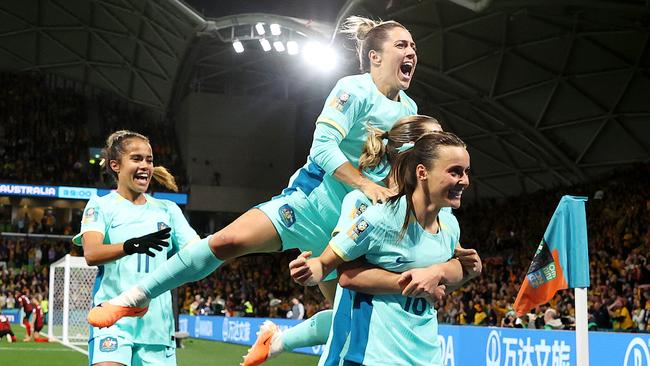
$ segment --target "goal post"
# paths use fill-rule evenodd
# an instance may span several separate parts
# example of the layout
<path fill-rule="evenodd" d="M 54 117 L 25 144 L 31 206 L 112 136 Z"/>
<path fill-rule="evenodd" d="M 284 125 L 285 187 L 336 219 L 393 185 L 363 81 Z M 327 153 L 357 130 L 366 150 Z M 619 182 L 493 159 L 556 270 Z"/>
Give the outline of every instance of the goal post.
<path fill-rule="evenodd" d="M 96 267 L 87 266 L 84 257 L 75 257 L 68 254 L 50 266 L 49 283 L 48 336 L 66 344 L 87 344 L 90 331 L 90 327 L 86 319 L 87 314 L 91 308 L 93 288 L 97 271 Z"/>

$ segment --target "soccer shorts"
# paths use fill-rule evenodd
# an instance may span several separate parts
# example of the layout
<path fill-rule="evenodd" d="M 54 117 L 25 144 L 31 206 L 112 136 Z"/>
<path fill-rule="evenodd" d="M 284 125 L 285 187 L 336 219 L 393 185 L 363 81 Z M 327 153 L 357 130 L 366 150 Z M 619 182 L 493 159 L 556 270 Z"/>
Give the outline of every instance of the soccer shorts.
<path fill-rule="evenodd" d="M 172 366 L 176 366 L 176 355 L 174 347 L 159 345 L 155 345 L 135 344 L 125 338 L 118 335 L 103 335 L 95 337 L 89 341 L 89 365 L 104 362 L 115 362 L 123 364 L 127 366 L 153 366 L 157 365 Z"/>
<path fill-rule="evenodd" d="M 321 215 L 317 203 L 312 202 L 300 189 L 278 196 L 267 202 L 257 206 L 272 222 L 282 242 L 282 250 L 297 248 L 303 251 L 311 251 L 314 258 L 321 254 L 328 244 L 331 237 L 332 230 L 336 224 L 338 217 L 330 218 L 325 218 Z M 334 270 L 325 280 L 335 279 L 337 275 Z"/>

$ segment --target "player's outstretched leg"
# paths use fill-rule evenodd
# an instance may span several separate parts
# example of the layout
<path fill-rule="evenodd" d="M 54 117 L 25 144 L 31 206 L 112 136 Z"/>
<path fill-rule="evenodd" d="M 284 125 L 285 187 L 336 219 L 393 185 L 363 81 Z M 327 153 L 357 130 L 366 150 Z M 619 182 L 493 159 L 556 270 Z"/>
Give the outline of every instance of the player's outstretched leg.
<path fill-rule="evenodd" d="M 258 333 L 258 337 L 255 343 L 244 358 L 243 366 L 253 366 L 260 365 L 269 358 L 275 357 L 282 352 L 287 351 L 291 351 L 298 348 L 307 347 L 326 344 L 332 322 L 333 310 L 325 310 L 318 313 L 294 327 L 281 332 L 276 325 L 269 321 L 265 322 Z"/>
<path fill-rule="evenodd" d="M 169 290 L 180 286 L 186 283 L 201 280 L 218 268 L 225 260 L 256 252 L 273 252 L 281 248 L 281 241 L 271 220 L 260 209 L 251 209 L 226 227 L 215 234 L 193 243 L 189 244 L 143 279 L 142 283 L 124 292 L 107 302 L 113 306 L 103 306 L 93 309 L 88 316 L 88 320 L 91 325 L 101 324 L 104 326 L 113 324 L 123 316 L 132 316 L 140 313 L 135 309 L 126 310 L 122 308 L 146 308 L 150 300 Z M 219 257 L 214 254 L 218 251 Z"/>
<path fill-rule="evenodd" d="M 97 306 L 90 311 L 87 318 L 89 323 L 96 327 L 109 327 L 123 317 L 143 316 L 147 310 L 150 299 L 155 297 L 169 290 L 188 282 L 198 281 L 214 271 L 223 262 L 214 255 L 209 245 L 209 236 L 199 241 L 191 244 L 184 248 L 145 278 L 141 284 L 126 291 L 114 298 Z"/>
<path fill-rule="evenodd" d="M 275 356 L 281 352 L 281 342 L 278 340 L 282 332 L 278 326 L 272 322 L 267 320 L 262 325 L 258 333 L 257 334 L 258 338 L 248 352 L 240 366 L 255 366 L 260 365 L 266 361 L 266 360 Z"/>

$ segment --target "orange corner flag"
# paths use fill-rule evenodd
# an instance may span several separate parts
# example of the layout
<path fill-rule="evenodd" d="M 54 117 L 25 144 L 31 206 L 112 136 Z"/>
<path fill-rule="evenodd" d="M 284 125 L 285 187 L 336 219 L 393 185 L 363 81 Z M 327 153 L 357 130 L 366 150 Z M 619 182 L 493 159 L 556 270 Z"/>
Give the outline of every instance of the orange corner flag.
<path fill-rule="evenodd" d="M 563 196 L 553 215 L 542 240 L 538 247 L 516 299 L 514 306 L 517 316 L 522 316 L 536 306 L 548 302 L 558 290 L 579 287 L 589 287 L 589 269 L 585 205 L 586 197 Z"/>

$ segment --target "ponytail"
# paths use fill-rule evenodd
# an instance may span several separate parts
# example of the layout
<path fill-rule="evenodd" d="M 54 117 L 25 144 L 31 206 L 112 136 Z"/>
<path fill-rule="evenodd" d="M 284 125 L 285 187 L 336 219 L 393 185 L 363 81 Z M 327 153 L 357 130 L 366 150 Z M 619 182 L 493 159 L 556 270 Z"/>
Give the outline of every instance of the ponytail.
<path fill-rule="evenodd" d="M 386 152 L 386 147 L 383 142 L 383 139 L 388 139 L 388 133 L 378 128 L 371 126 L 367 126 L 368 134 L 366 142 L 359 160 L 359 170 L 361 171 L 374 168 L 378 166 Z"/>
<path fill-rule="evenodd" d="M 165 167 L 161 166 L 155 166 L 153 172 L 153 177 L 158 183 L 162 185 L 168 189 L 178 193 L 178 188 L 174 177 Z"/>

